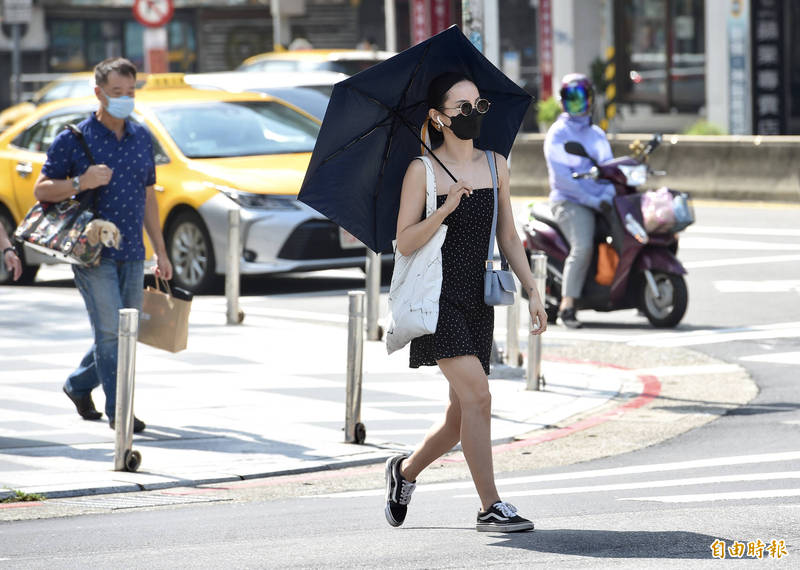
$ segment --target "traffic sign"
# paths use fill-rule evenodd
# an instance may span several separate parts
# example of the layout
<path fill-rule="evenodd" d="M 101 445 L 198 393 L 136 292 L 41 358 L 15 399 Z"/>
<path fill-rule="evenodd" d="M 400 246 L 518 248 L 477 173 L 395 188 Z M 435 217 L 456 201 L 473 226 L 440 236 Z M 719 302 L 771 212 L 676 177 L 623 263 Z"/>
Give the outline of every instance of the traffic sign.
<path fill-rule="evenodd" d="M 135 0 L 133 7 L 133 13 L 136 20 L 144 26 L 154 28 L 158 28 L 164 26 L 172 18 L 174 10 L 173 0 Z"/>
<path fill-rule="evenodd" d="M 4 24 L 26 24 L 30 23 L 32 15 L 32 0 L 3 0 L 3 7 L 2 16 Z"/>

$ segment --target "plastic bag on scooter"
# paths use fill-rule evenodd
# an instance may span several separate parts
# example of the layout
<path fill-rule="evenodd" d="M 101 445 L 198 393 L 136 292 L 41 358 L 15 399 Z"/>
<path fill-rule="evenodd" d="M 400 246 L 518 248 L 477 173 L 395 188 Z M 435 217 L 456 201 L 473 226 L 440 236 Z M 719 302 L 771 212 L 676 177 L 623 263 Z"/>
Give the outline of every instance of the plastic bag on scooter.
<path fill-rule="evenodd" d="M 657 190 L 651 190 L 644 193 L 641 199 L 641 207 L 645 230 L 649 233 L 662 233 L 672 231 L 676 221 L 673 206 L 673 196 L 667 187 L 662 187 Z"/>
<path fill-rule="evenodd" d="M 690 205 L 688 195 L 684 193 L 675 193 L 673 200 L 673 210 L 675 218 L 675 224 L 672 231 L 678 232 L 683 230 L 694 222 L 694 214 Z"/>

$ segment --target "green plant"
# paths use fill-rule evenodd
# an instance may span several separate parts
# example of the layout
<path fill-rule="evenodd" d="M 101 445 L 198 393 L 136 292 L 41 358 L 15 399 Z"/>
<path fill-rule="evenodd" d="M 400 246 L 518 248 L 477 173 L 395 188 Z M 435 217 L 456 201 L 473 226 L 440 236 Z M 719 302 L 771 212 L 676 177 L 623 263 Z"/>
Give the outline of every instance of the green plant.
<path fill-rule="evenodd" d="M 11 490 L 14 494 L 1 500 L 0 499 L 0 503 L 27 502 L 31 502 L 44 501 L 46 497 L 40 494 L 32 493 L 26 493 L 21 490 Z"/>
<path fill-rule="evenodd" d="M 721 135 L 725 134 L 724 130 L 718 126 L 703 119 L 697 121 L 685 130 L 683 134 L 692 135 Z"/>
<path fill-rule="evenodd" d="M 544 101 L 539 101 L 537 107 L 537 121 L 542 125 L 548 127 L 556 120 L 561 112 L 561 108 L 559 103 L 553 95 Z"/>

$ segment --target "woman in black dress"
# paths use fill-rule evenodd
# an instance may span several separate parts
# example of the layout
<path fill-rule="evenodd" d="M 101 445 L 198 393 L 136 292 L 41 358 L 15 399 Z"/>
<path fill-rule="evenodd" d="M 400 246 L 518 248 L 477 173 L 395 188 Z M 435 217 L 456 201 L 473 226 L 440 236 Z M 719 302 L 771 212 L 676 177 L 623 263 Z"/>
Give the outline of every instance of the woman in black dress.
<path fill-rule="evenodd" d="M 494 321 L 493 307 L 486 305 L 483 299 L 485 263 L 488 250 L 494 203 L 490 157 L 473 145 L 489 103 L 481 97 L 477 87 L 470 79 L 458 73 L 446 73 L 434 78 L 428 89 L 428 125 L 432 141 L 436 156 L 458 180 L 455 184 L 439 163 L 433 159 L 438 209 L 425 219 L 426 173 L 423 161 L 413 160 L 407 170 L 403 183 L 397 226 L 397 249 L 408 256 L 426 243 L 444 222 L 448 228 L 442 251 L 443 279 L 436 333 L 412 340 L 409 366 L 438 365 L 450 384 L 449 403 L 443 423 L 433 428 L 419 448 L 410 455 L 397 455 L 386 461 L 387 492 L 386 518 L 393 527 L 403 523 L 416 479 L 421 471 L 460 442 L 481 502 L 476 525 L 478 531 L 512 532 L 533 529 L 533 524 L 517 514 L 513 506 L 501 501 L 494 482 L 490 432 L 491 406 L 488 378 Z M 503 155 L 494 154 L 498 179 L 498 197 L 497 242 L 528 295 L 533 334 L 541 334 L 546 328 L 547 318 L 530 270 L 527 258 L 514 225 L 510 199 L 508 166 Z"/>

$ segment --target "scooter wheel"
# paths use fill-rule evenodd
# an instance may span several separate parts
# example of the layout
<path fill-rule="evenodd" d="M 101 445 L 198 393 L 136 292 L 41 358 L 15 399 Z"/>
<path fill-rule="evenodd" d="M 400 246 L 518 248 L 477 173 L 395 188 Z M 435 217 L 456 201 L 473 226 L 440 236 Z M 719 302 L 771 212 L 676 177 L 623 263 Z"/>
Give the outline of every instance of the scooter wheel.
<path fill-rule="evenodd" d="M 688 292 L 684 276 L 654 271 L 653 275 L 658 291 L 657 296 L 650 287 L 646 279 L 642 279 L 640 294 L 640 307 L 651 324 L 659 328 L 668 328 L 676 326 L 682 320 L 688 305 Z"/>
<path fill-rule="evenodd" d="M 141 454 L 137 451 L 127 450 L 125 456 L 125 466 L 127 471 L 132 472 L 136 472 L 141 464 Z"/>

